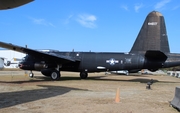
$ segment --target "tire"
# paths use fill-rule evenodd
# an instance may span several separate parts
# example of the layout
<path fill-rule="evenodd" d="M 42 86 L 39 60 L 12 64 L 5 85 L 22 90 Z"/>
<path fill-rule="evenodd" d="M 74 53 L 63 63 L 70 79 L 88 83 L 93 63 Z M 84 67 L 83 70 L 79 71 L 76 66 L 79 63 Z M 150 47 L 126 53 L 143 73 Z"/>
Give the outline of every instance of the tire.
<path fill-rule="evenodd" d="M 31 71 L 31 73 L 29 73 L 29 77 L 32 78 L 34 77 L 34 75 Z"/>
<path fill-rule="evenodd" d="M 81 80 L 82 79 L 86 79 L 88 77 L 88 73 L 86 72 L 81 72 L 80 75 Z"/>
<path fill-rule="evenodd" d="M 51 79 L 54 80 L 59 80 L 60 78 L 60 72 L 58 71 L 52 71 L 51 75 Z"/>

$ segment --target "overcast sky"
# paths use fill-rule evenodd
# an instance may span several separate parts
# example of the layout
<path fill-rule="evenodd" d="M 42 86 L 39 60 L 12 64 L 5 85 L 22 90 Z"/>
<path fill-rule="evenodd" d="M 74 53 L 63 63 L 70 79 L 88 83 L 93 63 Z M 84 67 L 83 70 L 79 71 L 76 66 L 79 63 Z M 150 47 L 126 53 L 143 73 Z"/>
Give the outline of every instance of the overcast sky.
<path fill-rule="evenodd" d="M 29 48 L 36 49 L 53 49 L 63 51 L 72 51 L 73 48 L 76 51 L 84 51 L 107 52 L 129 52 L 132 46 L 147 15 L 152 11 L 158 11 L 163 14 L 165 18 L 170 47 L 171 52 L 176 53 L 180 53 L 180 0 L 35 0 L 35 1 L 20 7 L 13 9 L 0 11 L 0 41 L 11 43 L 22 46 L 28 45 Z"/>

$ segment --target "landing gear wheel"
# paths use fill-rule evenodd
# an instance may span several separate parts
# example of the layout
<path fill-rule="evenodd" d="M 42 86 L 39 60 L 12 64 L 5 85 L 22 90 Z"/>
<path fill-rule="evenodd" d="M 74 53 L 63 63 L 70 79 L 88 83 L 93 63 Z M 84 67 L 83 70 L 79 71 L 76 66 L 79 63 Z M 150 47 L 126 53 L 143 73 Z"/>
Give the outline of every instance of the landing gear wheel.
<path fill-rule="evenodd" d="M 80 75 L 81 79 L 86 79 L 88 77 L 88 73 L 86 72 L 81 72 Z"/>
<path fill-rule="evenodd" d="M 60 78 L 60 72 L 58 71 L 52 71 L 51 75 L 51 79 L 54 80 L 59 80 Z"/>
<path fill-rule="evenodd" d="M 34 76 L 34 75 L 31 71 L 29 74 L 30 79 L 31 78 L 35 77 Z"/>

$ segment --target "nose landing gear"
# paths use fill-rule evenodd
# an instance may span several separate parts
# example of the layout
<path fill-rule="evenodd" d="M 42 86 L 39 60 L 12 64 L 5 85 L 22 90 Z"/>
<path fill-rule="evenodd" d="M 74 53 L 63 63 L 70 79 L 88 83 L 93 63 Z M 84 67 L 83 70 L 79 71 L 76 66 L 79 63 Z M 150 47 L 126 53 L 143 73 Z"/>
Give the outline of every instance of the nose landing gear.
<path fill-rule="evenodd" d="M 29 77 L 32 78 L 34 77 L 34 73 L 32 71 L 29 73 Z"/>

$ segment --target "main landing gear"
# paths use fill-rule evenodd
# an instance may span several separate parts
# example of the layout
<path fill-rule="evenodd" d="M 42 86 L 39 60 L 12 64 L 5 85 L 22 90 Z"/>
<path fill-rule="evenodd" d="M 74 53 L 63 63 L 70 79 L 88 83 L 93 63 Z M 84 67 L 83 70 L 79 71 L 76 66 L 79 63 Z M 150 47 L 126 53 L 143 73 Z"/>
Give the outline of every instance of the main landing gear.
<path fill-rule="evenodd" d="M 60 72 L 61 71 L 54 70 L 50 73 L 52 74 L 50 75 L 52 80 L 59 80 L 61 75 Z"/>
<path fill-rule="evenodd" d="M 60 71 L 55 69 L 43 69 L 45 70 L 41 71 L 42 74 L 46 76 L 51 77 L 52 80 L 59 80 L 61 76 Z M 88 77 L 88 73 L 85 71 L 81 72 L 80 73 L 80 78 L 82 79 L 86 79 Z M 32 78 L 34 77 L 34 75 L 32 71 L 29 73 L 29 77 Z"/>
<path fill-rule="evenodd" d="M 59 80 L 61 76 L 60 71 L 61 65 L 57 65 L 57 67 L 51 71 L 51 75 L 50 76 L 52 80 Z"/>
<path fill-rule="evenodd" d="M 51 77 L 52 80 L 59 80 L 61 76 L 60 71 L 57 71 L 55 68 L 54 70 L 50 69 L 45 69 L 47 70 L 43 70 L 43 72 L 41 71 L 42 74 L 46 76 Z M 29 73 L 29 77 L 32 78 L 34 77 L 34 75 L 32 71 Z"/>
<path fill-rule="evenodd" d="M 46 76 L 51 77 L 52 80 L 59 80 L 61 76 L 60 71 L 60 65 L 57 65 L 57 67 L 53 69 L 53 68 L 46 69 L 42 69 L 41 72 L 42 74 Z M 34 77 L 34 75 L 32 71 L 32 69 L 29 74 L 29 77 L 32 78 Z"/>
<path fill-rule="evenodd" d="M 86 79 L 88 77 L 88 73 L 86 72 L 80 72 L 80 78 L 82 79 Z"/>

